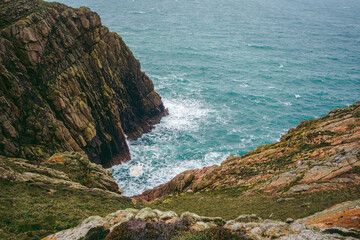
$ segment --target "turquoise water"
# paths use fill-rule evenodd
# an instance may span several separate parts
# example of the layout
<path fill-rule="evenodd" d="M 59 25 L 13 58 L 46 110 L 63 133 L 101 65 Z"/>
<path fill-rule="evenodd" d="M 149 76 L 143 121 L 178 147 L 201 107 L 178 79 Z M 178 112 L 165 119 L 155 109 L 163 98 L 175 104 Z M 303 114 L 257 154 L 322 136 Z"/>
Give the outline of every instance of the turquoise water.
<path fill-rule="evenodd" d="M 138 194 L 169 180 L 182 171 L 217 164 L 230 155 L 241 155 L 261 145 L 278 141 L 281 135 L 301 121 L 321 117 L 334 108 L 347 106 L 360 99 L 360 0 L 271 0 L 136 0 L 61 0 L 66 4 L 76 7 L 84 5 L 99 13 L 103 24 L 121 35 L 142 65 L 142 69 L 150 76 L 170 113 L 152 132 L 144 135 L 141 139 L 129 143 L 133 160 L 113 168 L 115 178 L 127 196 Z M 130 175 L 129 169 L 139 163 L 142 167 L 143 174 L 139 176 Z"/>

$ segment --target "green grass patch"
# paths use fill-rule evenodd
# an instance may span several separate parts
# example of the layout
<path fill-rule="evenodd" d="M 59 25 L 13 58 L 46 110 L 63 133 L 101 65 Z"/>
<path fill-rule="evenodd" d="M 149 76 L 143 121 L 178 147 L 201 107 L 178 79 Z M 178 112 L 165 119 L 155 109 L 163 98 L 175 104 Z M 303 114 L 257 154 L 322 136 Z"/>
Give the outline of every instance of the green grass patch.
<path fill-rule="evenodd" d="M 110 194 L 105 194 L 101 192 L 87 191 L 68 188 L 55 187 L 39 183 L 35 184 L 10 182 L 5 180 L 0 179 L 0 239 L 39 239 L 64 229 L 72 228 L 88 217 L 94 215 L 105 216 L 120 209 L 130 208 L 142 208 L 142 204 L 134 205 L 129 197 L 115 197 Z"/>
<path fill-rule="evenodd" d="M 263 218 L 268 218 L 285 221 L 288 218 L 298 219 L 308 216 L 342 202 L 352 200 L 360 199 L 360 186 L 354 186 L 346 189 L 311 193 L 305 194 L 275 196 L 265 193 L 257 193 L 253 195 L 244 196 L 242 189 L 233 188 L 206 192 L 194 193 L 188 193 L 183 195 L 175 196 L 159 201 L 151 203 L 150 207 L 162 210 L 172 210 L 180 214 L 186 211 L 197 213 L 199 215 L 213 217 L 221 217 L 227 220 L 234 219 L 242 214 L 252 214 L 254 213 Z M 286 199 L 285 201 L 276 201 L 281 198 Z"/>

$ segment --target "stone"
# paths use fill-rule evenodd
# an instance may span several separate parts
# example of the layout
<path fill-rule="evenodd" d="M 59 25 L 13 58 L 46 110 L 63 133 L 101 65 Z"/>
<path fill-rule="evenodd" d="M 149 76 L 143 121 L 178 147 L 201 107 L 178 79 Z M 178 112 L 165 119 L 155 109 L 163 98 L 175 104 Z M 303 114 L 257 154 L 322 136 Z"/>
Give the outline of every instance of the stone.
<path fill-rule="evenodd" d="M 261 218 L 254 214 L 249 215 L 247 214 L 243 215 L 241 215 L 235 219 L 235 221 L 240 222 L 257 222 L 262 220 Z"/>
<path fill-rule="evenodd" d="M 172 211 L 168 211 L 163 213 L 160 215 L 160 220 L 165 221 L 171 219 L 178 219 L 178 215 L 174 212 Z"/>
<path fill-rule="evenodd" d="M 250 230 L 250 234 L 258 235 L 261 236 L 262 235 L 262 231 L 260 227 L 256 227 Z"/>
<path fill-rule="evenodd" d="M 304 230 L 307 229 L 306 225 L 298 223 L 294 222 L 296 223 L 291 224 L 289 227 L 290 232 L 295 233 L 299 233 Z"/>
<path fill-rule="evenodd" d="M 185 212 L 181 214 L 180 219 L 183 221 L 190 222 L 188 223 L 193 224 L 197 222 L 197 221 L 201 221 L 201 217 L 198 215 L 194 213 L 186 212 Z"/>
<path fill-rule="evenodd" d="M 152 209 L 147 207 L 148 208 L 144 208 L 139 211 L 135 217 L 137 219 L 153 219 L 158 217 L 158 216 Z"/>
<path fill-rule="evenodd" d="M 105 223 L 104 219 L 98 216 L 92 216 L 94 217 L 90 217 L 85 220 L 78 226 L 74 228 L 62 231 L 50 236 L 43 238 L 43 240 L 81 240 L 102 239 L 106 237 L 106 236 L 109 232 L 109 230 L 104 227 Z"/>
<path fill-rule="evenodd" d="M 287 218 L 285 222 L 289 224 L 295 221 L 293 220 L 295 219 L 290 218 Z"/>

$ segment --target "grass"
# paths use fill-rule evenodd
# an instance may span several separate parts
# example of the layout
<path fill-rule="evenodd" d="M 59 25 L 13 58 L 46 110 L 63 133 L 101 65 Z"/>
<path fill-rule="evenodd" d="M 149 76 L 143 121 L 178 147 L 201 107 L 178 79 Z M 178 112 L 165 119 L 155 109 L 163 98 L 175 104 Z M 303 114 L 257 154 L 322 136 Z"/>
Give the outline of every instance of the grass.
<path fill-rule="evenodd" d="M 196 193 L 189 193 L 168 198 L 162 201 L 155 201 L 150 204 L 150 207 L 162 210 L 172 210 L 180 214 L 186 211 L 197 213 L 199 215 L 213 217 L 221 217 L 227 220 L 234 219 L 242 214 L 256 214 L 262 218 L 269 218 L 283 221 L 289 218 L 297 219 L 302 218 L 323 210 L 341 202 L 358 199 L 360 198 L 360 186 L 354 186 L 346 189 L 293 195 L 273 196 L 266 193 L 257 193 L 253 195 L 243 196 L 241 189 L 235 188 Z M 287 198 L 287 201 L 276 201 L 280 198 Z"/>
<path fill-rule="evenodd" d="M 130 208 L 139 208 L 144 207 L 140 204 L 134 205 L 130 198 L 122 197 L 115 197 L 112 195 L 101 192 L 86 191 L 62 187 L 55 187 L 40 183 L 18 183 L 0 179 L 0 239 L 39 239 L 53 233 L 76 226 L 83 220 L 90 216 L 96 215 L 105 216 L 120 209 Z"/>

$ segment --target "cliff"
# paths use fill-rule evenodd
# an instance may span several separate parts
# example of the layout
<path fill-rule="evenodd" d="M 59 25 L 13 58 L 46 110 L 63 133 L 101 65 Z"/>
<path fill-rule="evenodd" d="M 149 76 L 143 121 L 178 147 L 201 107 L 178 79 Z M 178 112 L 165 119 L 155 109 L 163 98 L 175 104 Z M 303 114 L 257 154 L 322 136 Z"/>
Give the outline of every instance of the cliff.
<path fill-rule="evenodd" d="M 351 106 L 343 109 L 335 109 L 322 118 L 302 122 L 295 128 L 290 129 L 288 133 L 282 136 L 280 142 L 263 146 L 242 156 L 230 156 L 219 166 L 213 166 L 195 170 L 189 170 L 178 175 L 169 182 L 147 191 L 135 198 L 148 201 L 182 193 L 190 193 L 202 191 L 210 191 L 234 188 L 242 189 L 248 194 L 263 192 L 268 194 L 280 196 L 284 194 L 300 194 L 316 192 L 338 190 L 360 185 L 360 101 Z"/>
<path fill-rule="evenodd" d="M 139 63 L 119 35 L 111 32 L 101 24 L 99 16 L 85 7 L 74 9 L 58 3 L 50 3 L 37 0 L 0 1 L 0 154 L 12 157 L 18 157 L 35 160 L 44 160 L 56 152 L 73 151 L 86 153 L 91 161 L 109 167 L 130 159 L 125 133 L 131 139 L 135 139 L 145 132 L 150 130 L 153 124 L 157 123 L 166 112 L 160 97 L 154 90 L 153 83 L 141 69 Z"/>

